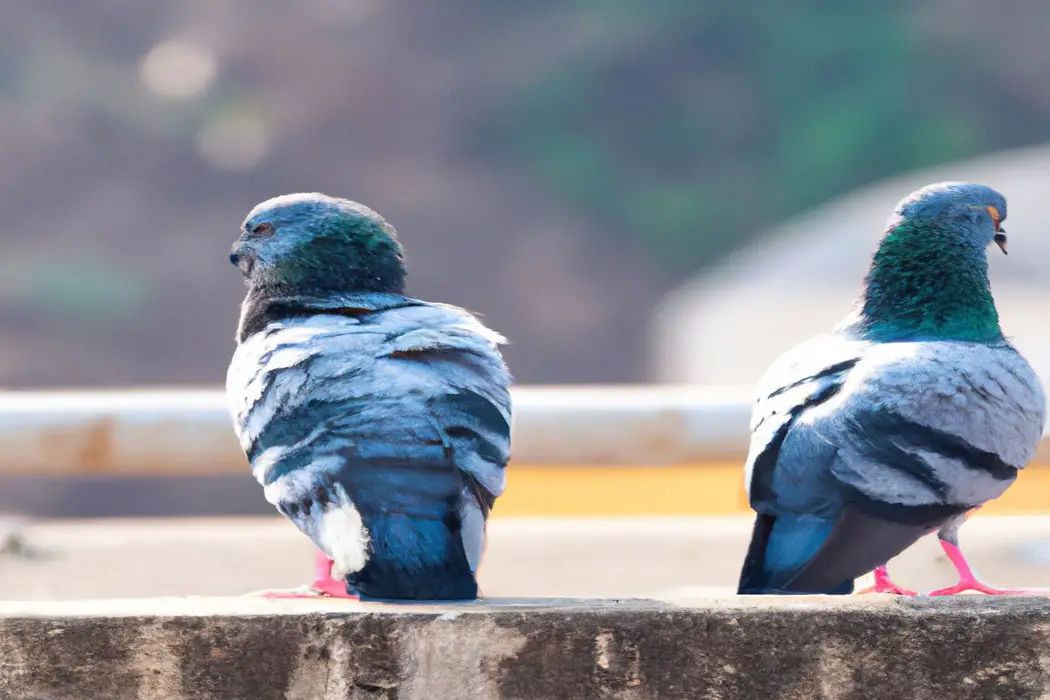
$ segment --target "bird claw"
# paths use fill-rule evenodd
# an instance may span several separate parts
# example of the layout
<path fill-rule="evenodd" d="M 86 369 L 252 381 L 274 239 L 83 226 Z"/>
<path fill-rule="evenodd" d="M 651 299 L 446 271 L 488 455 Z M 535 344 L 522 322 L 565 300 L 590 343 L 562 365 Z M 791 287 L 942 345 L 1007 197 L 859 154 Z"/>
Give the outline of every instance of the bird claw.
<path fill-rule="evenodd" d="M 260 596 L 267 599 L 316 599 L 323 596 L 311 590 L 301 591 L 299 588 L 286 591 L 282 591 L 278 590 L 261 592 Z"/>
<path fill-rule="evenodd" d="M 323 597 L 327 597 L 359 600 L 359 595 L 347 593 L 345 582 L 333 580 L 329 578 L 326 580 L 319 580 L 314 582 L 311 586 L 311 590 L 315 591 Z"/>
<path fill-rule="evenodd" d="M 310 585 L 291 589 L 278 589 L 261 591 L 250 594 L 269 599 L 305 599 L 336 598 L 358 600 L 360 596 L 347 593 L 344 586 L 334 581 L 327 582 L 317 581 Z"/>
<path fill-rule="evenodd" d="M 255 594 L 270 599 L 303 599 L 334 598 L 359 600 L 359 595 L 348 593 L 345 581 L 333 579 L 331 574 L 333 561 L 321 552 L 316 553 L 315 580 L 309 587 L 303 586 L 294 589 L 261 591 Z"/>
<path fill-rule="evenodd" d="M 881 585 L 877 584 L 857 591 L 857 595 L 876 594 L 890 594 L 911 597 L 919 595 L 916 591 L 903 588 L 892 582 Z"/>
<path fill-rule="evenodd" d="M 983 583 L 974 578 L 963 578 L 955 585 L 929 592 L 927 595 L 931 597 L 939 597 L 955 595 L 968 591 L 990 595 L 1045 595 L 1050 594 L 1050 590 L 1008 589 L 996 588 Z"/>
<path fill-rule="evenodd" d="M 959 576 L 958 583 L 950 587 L 931 591 L 927 596 L 936 597 L 955 595 L 967 591 L 971 591 L 988 595 L 1029 595 L 1044 596 L 1050 594 L 1050 590 L 1001 589 L 990 586 L 981 582 L 977 578 L 958 545 L 942 538 L 940 543 L 944 552 L 956 569 Z"/>
<path fill-rule="evenodd" d="M 889 577 L 886 567 L 879 567 L 874 570 L 875 581 L 873 585 L 857 592 L 858 595 L 862 595 L 875 593 L 880 594 L 892 594 L 910 597 L 918 595 L 916 591 L 909 590 L 901 587 L 892 581 Z"/>

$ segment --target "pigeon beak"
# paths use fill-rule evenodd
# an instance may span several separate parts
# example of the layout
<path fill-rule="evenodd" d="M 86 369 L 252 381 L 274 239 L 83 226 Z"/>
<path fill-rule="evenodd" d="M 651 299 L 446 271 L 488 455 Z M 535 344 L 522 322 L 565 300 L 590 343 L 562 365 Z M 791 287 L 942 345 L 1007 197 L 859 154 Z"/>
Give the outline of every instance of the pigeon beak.
<path fill-rule="evenodd" d="M 998 209 L 994 206 L 988 206 L 987 210 L 991 217 L 994 227 L 995 234 L 994 241 L 1000 248 L 1004 254 L 1007 254 L 1007 238 L 1004 230 L 1001 226 L 1002 217 Z"/>
<path fill-rule="evenodd" d="M 229 256 L 230 262 L 241 270 L 246 276 L 250 274 L 254 265 L 254 256 L 251 251 L 247 249 L 242 243 L 236 243 Z"/>

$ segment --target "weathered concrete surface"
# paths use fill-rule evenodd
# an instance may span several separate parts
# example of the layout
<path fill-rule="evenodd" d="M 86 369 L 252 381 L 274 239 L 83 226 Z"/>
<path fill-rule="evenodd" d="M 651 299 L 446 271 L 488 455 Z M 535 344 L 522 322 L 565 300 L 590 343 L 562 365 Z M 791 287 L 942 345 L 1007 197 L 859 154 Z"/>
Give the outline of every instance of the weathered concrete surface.
<path fill-rule="evenodd" d="M 736 699 L 900 700 L 1035 699 L 1050 695 L 1050 601 L 1045 598 L 906 600 L 882 596 L 870 598 L 717 599 L 684 601 L 626 600 L 501 600 L 466 606 L 387 606 L 327 601 L 270 601 L 248 598 L 215 598 L 0 604 L 0 697 L 7 699 L 90 700 L 376 700 L 554 700 L 600 698 L 627 700 Z"/>
<path fill-rule="evenodd" d="M 89 521 L 49 521 L 0 524 L 0 600 L 56 600 L 196 595 L 229 596 L 265 588 L 295 587 L 312 575 L 313 549 L 311 542 L 280 516 L 257 518 L 132 519 Z M 489 526 L 489 541 L 480 575 L 481 588 L 488 596 L 595 597 L 684 597 L 709 589 L 733 592 L 752 526 L 751 518 L 604 518 L 510 519 L 495 517 Z M 1050 517 L 990 516 L 982 513 L 969 520 L 961 532 L 962 547 L 981 576 L 998 585 L 1050 587 Z M 890 563 L 895 580 L 922 591 L 955 584 L 954 569 L 930 536 Z"/>

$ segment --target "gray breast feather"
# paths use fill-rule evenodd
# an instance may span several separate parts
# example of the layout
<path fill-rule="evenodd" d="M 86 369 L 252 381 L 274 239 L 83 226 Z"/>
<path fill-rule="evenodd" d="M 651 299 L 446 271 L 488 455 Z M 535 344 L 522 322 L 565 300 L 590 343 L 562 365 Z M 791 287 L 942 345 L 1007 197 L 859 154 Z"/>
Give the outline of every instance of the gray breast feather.
<path fill-rule="evenodd" d="M 1026 362 L 1011 347 L 952 342 L 880 343 L 867 348 L 861 360 L 848 372 L 838 395 L 800 416 L 795 428 L 837 447 L 829 469 L 838 482 L 874 500 L 891 504 L 976 506 L 1000 496 L 1034 454 L 1045 424 L 1045 403 L 1041 383 Z"/>
<path fill-rule="evenodd" d="M 1012 347 L 953 342 L 924 342 L 920 343 L 890 343 L 873 345 L 850 373 L 843 387 L 840 406 L 845 416 L 872 409 L 889 411 L 916 423 L 963 439 L 979 450 L 994 454 L 1013 467 L 1022 468 L 1032 457 L 1044 430 L 1046 407 L 1042 385 L 1030 366 Z M 836 407 L 828 405 L 814 415 L 816 420 L 821 412 L 830 413 Z"/>
<path fill-rule="evenodd" d="M 492 411 L 494 429 L 481 440 L 460 434 L 440 436 L 453 451 L 456 466 L 472 476 L 494 496 L 501 494 L 505 483 L 505 465 L 509 457 L 510 378 L 497 347 L 505 340 L 462 309 L 439 305 L 418 305 L 374 313 L 360 318 L 324 314 L 276 322 L 239 345 L 226 377 L 230 409 L 241 445 L 253 460 L 253 471 L 260 482 L 290 468 L 339 469 L 332 455 L 354 441 L 385 439 L 390 445 L 420 443 L 447 429 L 469 410 Z M 464 398 L 477 397 L 469 409 L 464 409 Z M 288 481 L 308 487 L 308 481 L 297 477 Z"/>
<path fill-rule="evenodd" d="M 752 422 L 753 430 L 748 479 L 754 505 L 761 510 L 830 515 L 840 507 L 846 491 L 852 490 L 880 502 L 907 505 L 978 505 L 999 496 L 1033 455 L 1045 424 L 1045 402 L 1042 385 L 1028 364 L 1012 347 L 952 342 L 930 342 L 874 344 L 832 336 L 805 344 L 780 360 L 763 379 Z"/>

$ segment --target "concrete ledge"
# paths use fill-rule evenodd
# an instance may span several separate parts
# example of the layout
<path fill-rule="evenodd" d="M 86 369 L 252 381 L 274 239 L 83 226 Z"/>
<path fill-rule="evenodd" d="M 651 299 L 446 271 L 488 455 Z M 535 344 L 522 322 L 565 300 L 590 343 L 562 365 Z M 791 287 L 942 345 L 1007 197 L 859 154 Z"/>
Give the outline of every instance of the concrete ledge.
<path fill-rule="evenodd" d="M 0 603 L 0 698 L 48 700 L 376 700 L 568 700 L 609 697 L 625 700 L 717 699 L 940 700 L 1042 698 L 1050 691 L 1050 601 L 1044 598 L 904 600 L 879 595 L 871 598 L 831 599 L 817 597 L 689 600 L 493 600 L 462 606 L 391 606 L 323 601 L 271 601 L 246 597 L 16 603 Z"/>

